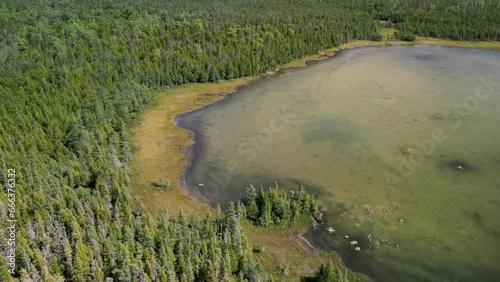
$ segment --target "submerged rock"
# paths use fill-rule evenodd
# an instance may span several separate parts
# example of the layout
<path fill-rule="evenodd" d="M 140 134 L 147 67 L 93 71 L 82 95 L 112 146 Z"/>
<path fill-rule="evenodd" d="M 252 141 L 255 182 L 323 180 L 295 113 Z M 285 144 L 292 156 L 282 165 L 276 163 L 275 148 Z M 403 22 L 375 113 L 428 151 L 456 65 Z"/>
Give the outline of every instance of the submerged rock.
<path fill-rule="evenodd" d="M 372 233 L 368 234 L 367 238 L 370 242 L 372 239 L 372 234 L 370 234 Z"/>
<path fill-rule="evenodd" d="M 312 218 L 311 216 L 312 222 L 312 229 L 316 229 L 317 228 L 319 224 L 318 223 L 313 216 Z"/>
<path fill-rule="evenodd" d="M 407 154 L 411 154 L 414 150 L 413 148 L 407 147 L 402 147 L 401 150 L 402 153 Z"/>
<path fill-rule="evenodd" d="M 447 167 L 451 168 L 457 171 L 478 172 L 478 168 L 472 165 L 466 161 L 465 160 L 457 159 L 453 159 L 455 160 L 450 160 L 446 161 L 446 163 Z"/>

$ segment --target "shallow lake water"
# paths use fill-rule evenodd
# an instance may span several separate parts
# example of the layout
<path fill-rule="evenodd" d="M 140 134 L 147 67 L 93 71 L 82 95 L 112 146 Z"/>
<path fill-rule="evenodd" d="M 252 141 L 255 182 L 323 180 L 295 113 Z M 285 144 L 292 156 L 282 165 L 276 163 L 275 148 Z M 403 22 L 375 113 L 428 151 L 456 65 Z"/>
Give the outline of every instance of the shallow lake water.
<path fill-rule="evenodd" d="M 194 132 L 193 161 L 183 180 L 192 194 L 213 204 L 219 203 L 223 206 L 245 194 L 245 188 L 251 184 L 268 186 L 276 181 L 283 187 L 294 189 L 300 183 L 316 196 L 324 212 L 325 222 L 304 236 L 319 248 L 338 250 L 350 268 L 367 273 L 374 281 L 500 281 L 500 51 L 417 45 L 402 46 L 366 47 L 343 51 L 331 58 L 310 64 L 306 67 L 284 71 L 252 83 L 217 103 L 177 117 L 179 125 Z M 331 226 L 336 232 L 326 231 Z"/>

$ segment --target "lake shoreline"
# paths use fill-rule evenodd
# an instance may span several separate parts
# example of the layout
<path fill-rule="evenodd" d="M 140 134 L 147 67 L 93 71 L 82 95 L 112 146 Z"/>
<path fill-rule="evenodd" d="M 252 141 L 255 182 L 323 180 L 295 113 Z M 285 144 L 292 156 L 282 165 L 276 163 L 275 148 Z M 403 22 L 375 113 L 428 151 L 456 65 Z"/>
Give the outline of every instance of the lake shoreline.
<path fill-rule="evenodd" d="M 278 72 L 285 72 L 290 69 L 308 66 L 309 62 L 321 61 L 333 57 L 339 52 L 350 49 L 368 47 L 378 47 L 398 45 L 406 46 L 425 45 L 433 45 L 446 47 L 465 48 L 490 49 L 495 50 L 500 50 L 500 42 L 481 42 L 455 41 L 432 38 L 417 37 L 414 42 L 395 40 L 388 40 L 376 41 L 360 40 L 347 43 L 337 47 L 323 50 L 317 54 L 298 59 L 278 67 L 276 70 L 270 70 L 263 74 L 255 76 L 245 77 L 250 79 L 239 82 L 241 78 L 227 81 L 228 80 L 217 83 L 223 85 L 227 82 L 237 81 L 233 88 L 226 92 L 208 92 L 201 95 L 217 96 L 218 98 L 207 103 L 198 108 L 176 113 L 172 120 L 176 127 L 188 132 L 190 141 L 190 145 L 185 152 L 185 161 L 186 165 L 177 179 L 179 187 L 189 191 L 185 179 L 190 166 L 194 158 L 194 150 L 195 136 L 194 132 L 179 126 L 178 121 L 178 116 L 205 108 L 218 102 L 223 99 L 227 95 L 235 93 L 242 87 L 263 78 L 275 76 Z M 190 193 L 192 198 L 205 203 L 207 199 L 201 199 Z M 189 84 L 192 85 L 199 85 L 197 84 Z"/>
<path fill-rule="evenodd" d="M 227 95 L 234 93 L 241 87 L 264 77 L 271 77 L 277 74 L 273 70 L 263 75 L 249 77 L 225 81 L 215 84 L 192 84 L 174 87 L 161 92 L 155 95 L 155 103 L 143 110 L 138 125 L 133 128 L 134 145 L 138 145 L 139 149 L 135 155 L 145 153 L 144 147 L 156 146 L 163 147 L 133 159 L 132 179 L 134 195 L 142 198 L 144 205 L 149 212 L 156 213 L 161 211 L 166 205 L 172 214 L 182 210 L 188 214 L 214 213 L 214 209 L 191 193 L 185 183 L 185 176 L 194 157 L 193 147 L 195 140 L 194 133 L 178 126 L 177 119 L 179 115 L 202 109 L 219 101 Z M 283 71 L 294 68 L 307 66 L 308 62 L 326 59 L 335 56 L 339 51 L 362 47 L 377 46 L 406 45 L 410 46 L 423 44 L 456 47 L 479 48 L 500 50 L 500 42 L 459 42 L 434 39 L 419 38 L 414 42 L 392 41 L 354 41 L 335 48 L 327 49 L 315 55 L 299 59 L 278 68 Z M 167 177 L 172 186 L 169 191 L 160 191 L 150 186 L 150 182 L 153 176 L 158 177 Z M 157 132 L 152 141 L 140 138 L 149 135 L 148 126 L 152 121 L 158 123 Z M 298 229 L 291 227 L 286 230 L 299 246 L 305 244 L 292 233 Z M 154 164 L 145 169 L 152 173 L 145 176 L 140 173 L 151 158 L 155 159 Z M 304 255 L 312 255 L 310 251 L 304 250 Z M 166 162 L 173 155 L 175 156 L 173 161 Z M 153 194 L 149 198 L 144 194 Z M 258 242 L 263 240 L 252 240 Z"/>

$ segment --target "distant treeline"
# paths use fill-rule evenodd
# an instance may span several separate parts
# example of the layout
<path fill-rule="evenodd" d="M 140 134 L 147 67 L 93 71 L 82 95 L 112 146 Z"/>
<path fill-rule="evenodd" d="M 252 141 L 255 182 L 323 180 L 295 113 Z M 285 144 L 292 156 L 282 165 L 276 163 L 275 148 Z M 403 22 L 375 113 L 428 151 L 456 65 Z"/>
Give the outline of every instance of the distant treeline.
<path fill-rule="evenodd" d="M 127 127 L 143 106 L 150 101 L 155 89 L 193 82 L 210 82 L 262 73 L 286 62 L 357 39 L 380 39 L 379 30 L 382 25 L 394 26 L 404 33 L 454 39 L 499 40 L 499 1 L 465 1 L 439 0 L 433 1 L 295 0 L 285 1 L 251 0 L 239 1 L 185 0 L 93 1 L 47 0 L 33 1 L 0 1 L 0 183 L 6 184 L 10 168 L 16 169 L 16 276 L 23 281 L 103 281 L 108 278 L 117 281 L 259 281 L 269 278 L 256 263 L 240 230 L 234 228 L 236 216 L 221 216 L 215 219 L 160 216 L 154 217 L 144 212 L 140 202 L 132 197 L 129 176 L 132 153 Z M 259 225 L 283 224 L 297 220 L 297 215 L 315 208 L 310 200 L 294 200 L 276 189 L 264 201 L 260 191 L 250 195 L 244 203 L 248 217 Z M 0 192 L 0 230 L 7 230 L 9 210 L 7 190 Z M 7 264 L 0 260 L 0 281 L 9 281 Z M 0 252 L 5 253 L 8 241 L 0 235 Z"/>
<path fill-rule="evenodd" d="M 370 13 L 375 19 L 387 21 L 389 25 L 394 27 L 401 31 L 401 34 L 410 34 L 427 37 L 432 37 L 455 40 L 484 41 L 496 41 L 500 40 L 500 1 L 492 0 L 405 0 L 377 0 L 371 1 L 359 0 L 355 0 L 361 6 L 368 6 Z M 348 0 L 339 2 L 349 2 Z M 331 2 L 338 2 L 334 0 Z"/>

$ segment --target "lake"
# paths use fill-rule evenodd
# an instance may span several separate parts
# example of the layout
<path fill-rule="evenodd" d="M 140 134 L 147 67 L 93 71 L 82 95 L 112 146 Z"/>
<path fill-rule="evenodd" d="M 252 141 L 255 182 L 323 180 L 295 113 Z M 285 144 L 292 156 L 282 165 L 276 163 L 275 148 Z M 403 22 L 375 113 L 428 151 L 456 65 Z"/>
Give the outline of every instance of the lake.
<path fill-rule="evenodd" d="M 306 67 L 282 71 L 254 82 L 212 105 L 178 116 L 178 125 L 194 132 L 193 160 L 183 179 L 192 194 L 207 202 L 224 206 L 230 201 L 242 197 L 250 184 L 268 186 L 276 181 L 283 187 L 294 189 L 301 183 L 317 198 L 320 206 L 325 208 L 325 222 L 303 236 L 318 248 L 334 249 L 342 255 L 347 266 L 367 274 L 375 281 L 500 281 L 500 172 L 500 51 L 422 45 L 410 46 L 366 47 L 342 51 L 331 58 L 311 63 Z"/>

